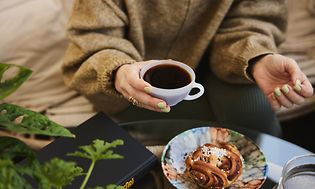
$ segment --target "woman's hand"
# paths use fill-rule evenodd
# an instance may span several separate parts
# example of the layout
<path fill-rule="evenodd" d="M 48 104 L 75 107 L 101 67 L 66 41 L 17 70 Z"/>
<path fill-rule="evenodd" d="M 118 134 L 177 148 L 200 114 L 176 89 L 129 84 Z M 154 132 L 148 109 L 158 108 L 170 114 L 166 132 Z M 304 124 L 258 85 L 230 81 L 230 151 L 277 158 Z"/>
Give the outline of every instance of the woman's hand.
<path fill-rule="evenodd" d="M 311 97 L 313 94 L 313 88 L 310 82 L 304 73 L 300 69 L 296 62 L 292 59 L 278 54 L 272 55 L 267 55 L 262 58 L 253 65 L 252 74 L 256 82 L 263 92 L 267 97 L 271 105 L 274 110 L 279 110 L 281 106 L 288 108 L 292 107 L 295 104 L 299 105 L 304 102 L 305 98 Z"/>
<path fill-rule="evenodd" d="M 139 62 L 131 64 L 127 64 L 120 67 L 117 71 L 115 77 L 115 89 L 119 92 L 134 105 L 154 111 L 161 112 L 169 112 L 171 107 L 167 105 L 165 101 L 154 97 L 150 95 L 150 91 L 151 85 L 139 77 L 140 69 L 145 65 L 151 61 L 145 61 L 143 62 Z"/>

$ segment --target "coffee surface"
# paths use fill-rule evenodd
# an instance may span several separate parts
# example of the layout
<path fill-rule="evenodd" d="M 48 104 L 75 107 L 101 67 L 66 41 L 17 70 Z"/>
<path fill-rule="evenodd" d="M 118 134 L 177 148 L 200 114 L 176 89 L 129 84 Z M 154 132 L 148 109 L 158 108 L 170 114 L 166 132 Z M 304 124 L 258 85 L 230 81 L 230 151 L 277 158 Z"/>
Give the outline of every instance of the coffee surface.
<path fill-rule="evenodd" d="M 158 65 L 153 67 L 146 71 L 143 78 L 146 82 L 150 83 L 153 86 L 158 88 L 169 89 L 181 88 L 187 85 L 191 82 L 191 77 L 189 73 L 185 70 L 182 68 L 178 66 L 169 64 L 164 64 L 166 65 Z"/>

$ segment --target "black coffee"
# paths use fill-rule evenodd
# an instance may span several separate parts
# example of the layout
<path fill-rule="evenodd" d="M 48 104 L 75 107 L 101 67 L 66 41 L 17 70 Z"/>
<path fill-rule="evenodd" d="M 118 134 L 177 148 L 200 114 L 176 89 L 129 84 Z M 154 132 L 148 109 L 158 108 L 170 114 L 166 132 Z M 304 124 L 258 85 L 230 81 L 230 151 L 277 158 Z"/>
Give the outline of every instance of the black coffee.
<path fill-rule="evenodd" d="M 187 71 L 180 67 L 175 65 L 167 64 L 163 64 L 165 65 L 158 65 L 153 67 L 146 71 L 146 72 L 143 77 L 145 81 L 149 83 L 153 86 L 158 88 L 169 89 L 181 88 L 187 85 L 191 82 L 191 77 L 189 73 Z"/>

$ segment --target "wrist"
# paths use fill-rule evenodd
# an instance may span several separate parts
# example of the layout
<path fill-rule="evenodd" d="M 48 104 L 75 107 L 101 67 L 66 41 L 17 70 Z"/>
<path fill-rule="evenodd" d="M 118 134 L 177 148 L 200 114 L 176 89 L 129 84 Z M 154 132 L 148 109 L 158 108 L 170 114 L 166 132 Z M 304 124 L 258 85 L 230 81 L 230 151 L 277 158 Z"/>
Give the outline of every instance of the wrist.
<path fill-rule="evenodd" d="M 269 54 L 265 54 L 259 55 L 253 58 L 248 61 L 248 66 L 246 70 L 246 73 L 248 76 L 249 77 L 254 81 L 255 81 L 254 72 L 254 71 L 256 68 L 258 63 L 262 61 L 261 60 L 267 57 L 267 56 L 271 56 L 274 54 L 270 53 L 267 53 Z"/>
<path fill-rule="evenodd" d="M 116 81 L 118 80 L 118 76 L 120 72 L 123 72 L 124 67 L 125 67 L 130 64 L 132 63 L 125 63 L 127 64 L 123 64 L 119 66 L 114 70 L 112 72 L 112 79 L 113 87 L 116 92 L 120 93 L 117 89 L 117 85 Z"/>

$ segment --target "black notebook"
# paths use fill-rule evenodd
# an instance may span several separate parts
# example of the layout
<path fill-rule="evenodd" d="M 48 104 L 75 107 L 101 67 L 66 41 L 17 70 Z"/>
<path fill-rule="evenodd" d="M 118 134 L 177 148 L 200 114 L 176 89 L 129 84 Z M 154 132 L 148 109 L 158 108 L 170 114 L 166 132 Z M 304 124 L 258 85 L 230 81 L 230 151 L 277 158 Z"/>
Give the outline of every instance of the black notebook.
<path fill-rule="evenodd" d="M 140 143 L 133 138 L 124 130 L 103 113 L 99 113 L 94 116 L 71 131 L 76 135 L 76 138 L 59 138 L 38 152 L 37 156 L 40 161 L 46 161 L 54 157 L 58 157 L 68 161 L 75 161 L 79 166 L 83 168 L 84 172 L 87 172 L 90 164 L 90 160 L 77 157 L 67 156 L 66 154 L 79 150 L 79 146 L 92 144 L 93 140 L 98 139 L 110 142 L 117 139 L 121 139 L 124 141 L 124 145 L 113 148 L 114 152 L 123 155 L 124 159 L 102 160 L 97 161 L 89 181 L 86 186 L 86 188 L 90 188 L 98 186 L 105 186 L 109 184 L 115 184 L 127 187 L 128 188 L 144 176 L 153 166 L 157 161 L 157 157 L 148 150 Z M 64 188 L 79 188 L 85 176 L 79 176 L 72 183 L 70 186 Z"/>

